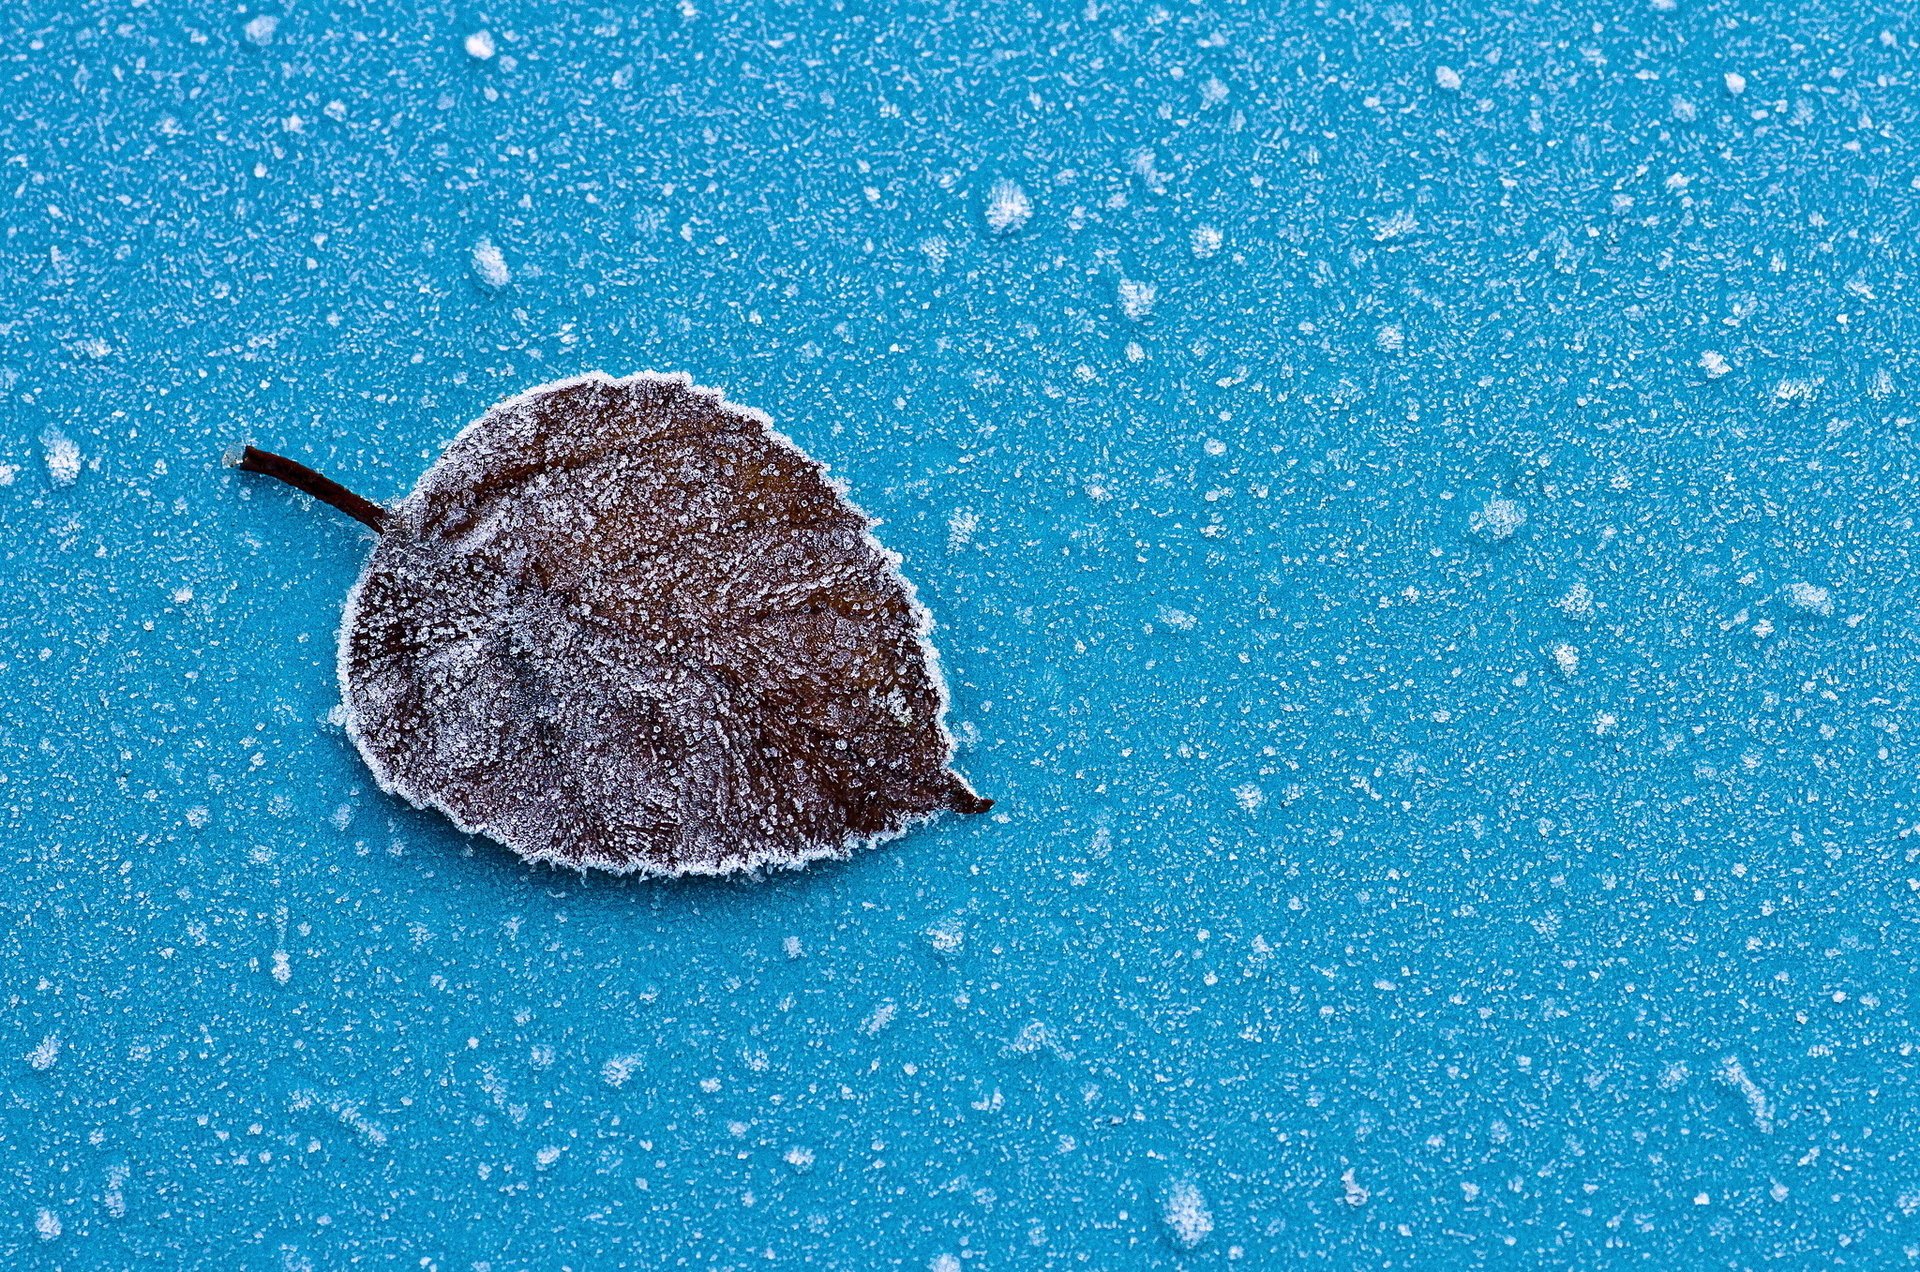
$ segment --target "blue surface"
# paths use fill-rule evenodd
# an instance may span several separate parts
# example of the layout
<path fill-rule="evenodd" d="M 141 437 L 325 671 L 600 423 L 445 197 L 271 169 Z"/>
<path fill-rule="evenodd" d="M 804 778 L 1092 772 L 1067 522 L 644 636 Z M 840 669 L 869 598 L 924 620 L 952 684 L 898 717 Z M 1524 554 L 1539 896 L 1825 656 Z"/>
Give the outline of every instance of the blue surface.
<path fill-rule="evenodd" d="M 31 2 L 0 15 L 0 510 L 4 847 L 0 1260 L 9 1266 L 1107 1268 L 1335 1265 L 1888 1266 L 1920 1254 L 1914 769 L 1916 28 L 1898 5 L 1376 8 L 689 5 L 645 14 L 305 5 L 290 9 Z M 849 862 L 749 883 L 646 884 L 533 870 L 379 794 L 329 715 L 338 607 L 367 550 L 355 525 L 218 463 L 236 436 L 284 448 L 377 499 L 399 496 L 459 426 L 511 391 L 587 369 L 681 369 L 760 409 L 848 481 L 938 618 L 967 773 L 1001 804 Z M 500 247 L 504 286 L 474 267 L 482 237 Z"/>

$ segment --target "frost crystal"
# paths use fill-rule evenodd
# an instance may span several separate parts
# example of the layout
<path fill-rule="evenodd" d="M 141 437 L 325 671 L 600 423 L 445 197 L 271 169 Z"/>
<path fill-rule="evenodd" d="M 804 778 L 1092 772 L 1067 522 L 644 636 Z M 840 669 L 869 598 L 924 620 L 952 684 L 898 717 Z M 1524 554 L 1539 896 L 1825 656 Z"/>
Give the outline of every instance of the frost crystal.
<path fill-rule="evenodd" d="M 41 435 L 44 460 L 50 481 L 57 487 L 71 486 L 77 479 L 81 470 L 82 458 L 77 444 L 57 428 L 49 427 Z"/>
<path fill-rule="evenodd" d="M 482 28 L 467 36 L 464 42 L 464 48 L 467 54 L 476 60 L 483 61 L 492 59 L 496 52 L 496 42 L 490 31 Z"/>
<path fill-rule="evenodd" d="M 498 289 L 505 286 L 510 281 L 510 272 L 501 250 L 489 239 L 484 237 L 476 242 L 472 250 L 472 264 L 475 275 L 486 287 Z"/>
<path fill-rule="evenodd" d="M 1584 582 L 1575 582 L 1555 605 L 1571 619 L 1583 621 L 1590 619 L 1594 611 L 1594 600 L 1590 589 Z"/>
<path fill-rule="evenodd" d="M 349 732 L 382 787 L 538 862 L 651 874 L 721 874 L 836 855 L 898 835 L 941 811 L 980 812 L 990 806 L 947 766 L 955 746 L 943 719 L 948 700 L 927 635 L 932 622 L 859 511 L 768 420 L 678 376 L 641 375 L 618 381 L 598 374 L 544 386 L 494 407 L 460 435 L 391 515 L 345 610 L 338 661 Z"/>
<path fill-rule="evenodd" d="M 617 1089 L 624 1085 L 641 1066 L 644 1060 L 640 1055 L 627 1054 L 613 1057 L 604 1063 L 601 1069 L 601 1076 L 608 1085 Z"/>
<path fill-rule="evenodd" d="M 1472 531 L 1485 537 L 1497 541 L 1509 538 L 1526 520 L 1526 513 L 1519 505 L 1510 499 L 1493 497 L 1480 510 L 1470 515 L 1469 526 Z"/>
<path fill-rule="evenodd" d="M 1163 1209 L 1163 1218 L 1174 1244 L 1183 1249 L 1195 1249 L 1207 1240 L 1213 1229 L 1213 1219 L 1205 1197 L 1197 1185 L 1190 1180 L 1175 1180 L 1168 1188 Z"/>
<path fill-rule="evenodd" d="M 1792 608 L 1824 616 L 1831 615 L 1833 608 L 1829 589 L 1804 581 L 1797 581 L 1788 584 L 1784 590 L 1786 600 Z"/>
<path fill-rule="evenodd" d="M 997 234 L 1008 234 L 1018 231 L 1028 222 L 1032 213 L 1032 204 L 1026 192 L 1011 180 L 1001 179 L 994 182 L 989 191 L 985 217 L 990 229 Z"/>
<path fill-rule="evenodd" d="M 1154 284 L 1123 278 L 1118 284 L 1117 293 L 1119 304 L 1126 317 L 1135 321 L 1141 321 L 1151 313 L 1157 297 L 1157 288 Z"/>
<path fill-rule="evenodd" d="M 947 955 L 958 953 L 965 944 L 965 928 L 962 918 L 955 916 L 941 920 L 928 928 L 926 934 L 930 945 L 936 953 Z"/>
<path fill-rule="evenodd" d="M 1211 225 L 1200 225 L 1193 230 L 1190 237 L 1190 245 L 1192 253 L 1197 259 L 1208 259 L 1217 254 L 1223 244 L 1223 236 L 1221 231 Z"/>
<path fill-rule="evenodd" d="M 62 1045 L 58 1035 L 49 1034 L 31 1050 L 24 1057 L 29 1066 L 36 1071 L 45 1071 L 51 1069 L 57 1061 Z"/>

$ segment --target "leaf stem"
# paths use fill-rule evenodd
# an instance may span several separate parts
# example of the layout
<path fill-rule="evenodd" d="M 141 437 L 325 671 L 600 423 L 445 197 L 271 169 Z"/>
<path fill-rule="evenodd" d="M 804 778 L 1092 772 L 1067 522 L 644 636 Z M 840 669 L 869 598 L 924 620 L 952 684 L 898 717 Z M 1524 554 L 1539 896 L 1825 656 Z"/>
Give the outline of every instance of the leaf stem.
<path fill-rule="evenodd" d="M 389 510 L 354 493 L 326 476 L 291 459 L 244 444 L 236 444 L 226 455 L 227 464 L 242 471 L 269 476 L 292 486 L 379 532 L 384 532 L 393 515 Z"/>

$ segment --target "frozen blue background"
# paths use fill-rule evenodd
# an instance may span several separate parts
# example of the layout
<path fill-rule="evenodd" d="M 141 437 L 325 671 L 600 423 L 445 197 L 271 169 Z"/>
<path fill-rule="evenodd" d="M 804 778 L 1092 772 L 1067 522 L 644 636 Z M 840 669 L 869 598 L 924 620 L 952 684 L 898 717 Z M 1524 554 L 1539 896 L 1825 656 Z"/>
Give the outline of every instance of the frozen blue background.
<path fill-rule="evenodd" d="M 337 5 L 29 4 L 0 15 L 1 793 L 9 884 L 0 900 L 0 1260 L 9 1266 L 974 1268 L 1512 1264 L 1888 1266 L 1920 1255 L 1915 636 L 1915 28 L 1903 5 L 1714 3 L 1540 8 L 710 4 L 647 11 Z M 681 369 L 763 410 L 849 482 L 939 619 L 966 771 L 1000 806 L 847 862 L 752 882 L 641 883 L 534 870 L 376 792 L 329 713 L 338 608 L 367 550 L 358 526 L 218 462 L 241 435 L 306 459 L 374 498 L 397 498 L 456 430 L 501 395 L 585 369 Z M 997 179 L 1025 189 L 1032 219 L 997 235 L 985 215 Z M 1213 1230 L 1187 1250 L 1166 1206 L 1199 1190 Z M 471 263 L 479 238 L 499 244 L 512 280 L 489 289 Z"/>

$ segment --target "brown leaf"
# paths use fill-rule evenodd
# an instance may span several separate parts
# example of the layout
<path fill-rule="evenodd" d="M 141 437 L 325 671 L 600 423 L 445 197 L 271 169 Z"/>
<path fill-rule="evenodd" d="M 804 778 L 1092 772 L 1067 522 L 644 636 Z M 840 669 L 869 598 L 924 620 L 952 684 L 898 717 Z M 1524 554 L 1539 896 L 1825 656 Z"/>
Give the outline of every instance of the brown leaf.
<path fill-rule="evenodd" d="M 953 750 L 929 617 L 865 518 L 769 420 L 679 376 L 591 376 L 546 385 L 497 405 L 461 433 L 385 521 L 354 511 L 383 533 L 345 608 L 338 660 L 350 734 L 382 787 L 536 861 L 648 874 L 718 874 L 839 855 L 896 835 L 940 811 L 980 812 L 991 806 L 948 766 Z"/>

